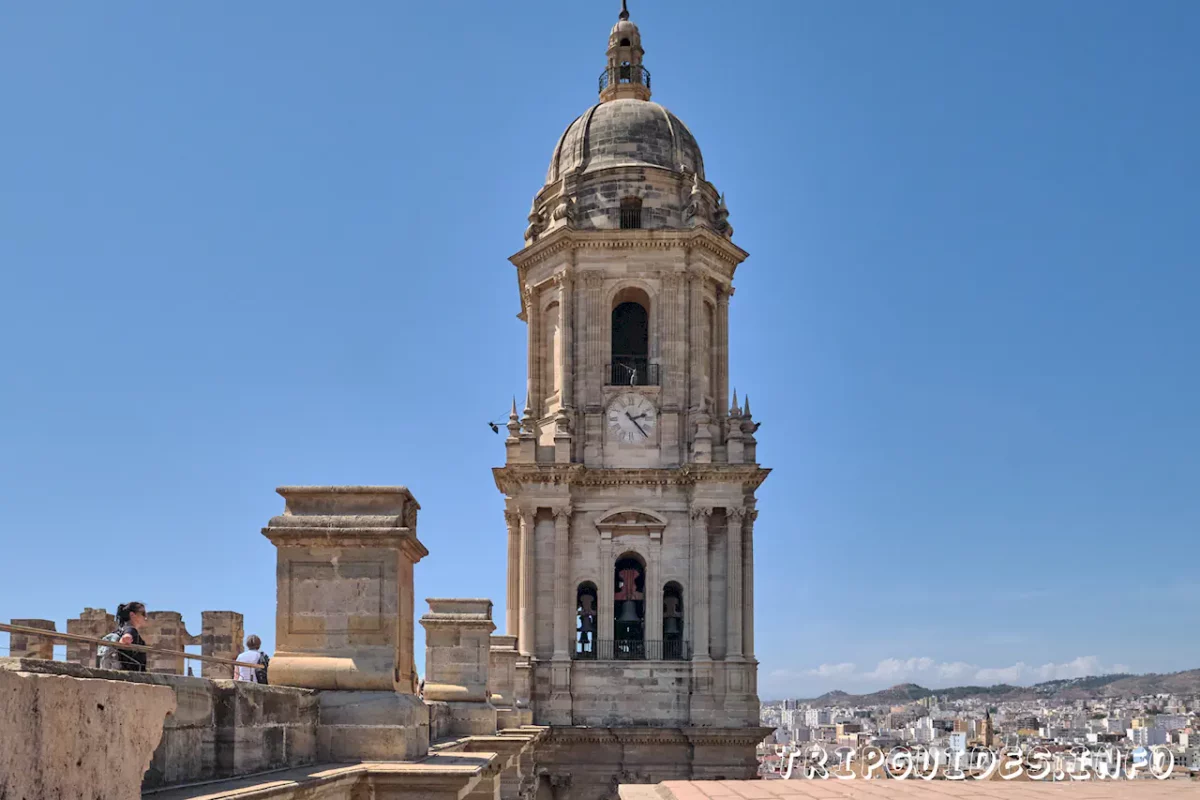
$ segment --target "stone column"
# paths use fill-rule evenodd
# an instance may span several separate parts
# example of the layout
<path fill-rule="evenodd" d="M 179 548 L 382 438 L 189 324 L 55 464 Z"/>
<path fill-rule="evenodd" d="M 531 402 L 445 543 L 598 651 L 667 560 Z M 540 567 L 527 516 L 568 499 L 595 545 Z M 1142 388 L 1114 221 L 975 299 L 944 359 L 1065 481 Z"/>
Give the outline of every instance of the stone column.
<path fill-rule="evenodd" d="M 230 611 L 202 611 L 201 651 L 203 655 L 234 660 L 241 651 L 244 638 L 244 619 L 241 613 Z M 201 668 L 202 675 L 209 678 L 233 678 L 233 667 L 228 665 L 205 663 Z M 275 682 L 273 671 L 270 679 Z M 273 658 L 271 668 L 275 669 Z"/>
<path fill-rule="evenodd" d="M 424 699 L 429 702 L 446 702 L 450 710 L 450 732 L 459 735 L 493 735 L 497 728 L 497 713 L 490 701 L 488 683 L 491 654 L 491 634 L 495 628 L 492 618 L 492 602 L 486 599 L 430 598 L 428 602 L 430 610 L 420 621 L 426 632 L 426 663 Z"/>
<path fill-rule="evenodd" d="M 10 634 L 9 657 L 16 658 L 50 660 L 54 660 L 54 638 L 14 632 Z M 56 631 L 56 623 L 50 620 L 38 619 L 12 619 L 9 624 L 19 626 L 54 632 Z"/>
<path fill-rule="evenodd" d="M 604 659 L 613 657 L 614 621 L 614 568 L 612 550 L 612 531 L 608 530 L 601 530 L 599 544 L 599 577 L 597 615 L 597 658 Z M 607 642 L 605 646 L 600 646 L 600 642 Z"/>
<path fill-rule="evenodd" d="M 570 546 L 570 528 L 573 508 L 569 505 L 554 507 L 555 523 L 555 572 L 554 639 L 553 656 L 555 660 L 569 660 L 569 646 L 572 636 L 570 621 L 571 601 L 569 564 Z"/>
<path fill-rule="evenodd" d="M 571 725 L 571 646 L 574 631 L 571 622 L 573 606 L 569 567 L 570 561 L 570 528 L 573 508 L 568 504 L 554 507 L 555 523 L 555 549 L 554 604 L 553 631 L 554 635 L 551 671 L 551 692 L 544 716 L 546 724 Z"/>
<path fill-rule="evenodd" d="M 690 511 L 693 576 L 692 574 L 691 609 L 692 629 L 695 637 L 692 646 L 694 659 L 709 660 L 709 591 L 708 526 L 713 508 L 706 506 L 693 506 Z"/>
<path fill-rule="evenodd" d="M 520 623 L 518 631 L 519 643 L 519 651 L 526 656 L 533 654 L 535 645 L 534 613 L 535 609 L 535 550 L 534 546 L 535 528 L 535 510 L 525 510 L 520 513 L 521 541 L 522 552 L 521 557 L 520 588 L 521 603 L 520 612 Z"/>
<path fill-rule="evenodd" d="M 739 661 L 742 657 L 742 623 L 744 611 L 742 589 L 743 552 L 742 547 L 742 527 L 745 510 L 740 507 L 726 508 L 727 538 L 727 551 L 726 660 Z"/>
<path fill-rule="evenodd" d="M 742 560 L 743 566 L 743 654 L 749 659 L 754 659 L 754 556 L 753 537 L 754 523 L 759 513 L 752 507 L 748 507 L 745 520 L 743 524 Z"/>
<path fill-rule="evenodd" d="M 318 696 L 317 758 L 324 761 L 409 760 L 427 755 L 429 743 L 428 707 L 412 694 L 413 655 L 411 598 L 412 565 L 429 553 L 416 537 L 418 504 L 405 487 L 283 487 L 277 490 L 286 500 L 284 514 L 274 517 L 262 532 L 277 548 L 276 650 L 269 668 L 271 684 L 323 690 Z"/>
<path fill-rule="evenodd" d="M 89 608 L 84 609 L 79 618 L 67 620 L 66 627 L 67 633 L 94 638 L 100 638 L 115 631 L 116 626 L 115 617 L 103 609 Z M 67 661 L 95 668 L 97 661 L 97 645 L 68 641 L 66 651 Z"/>
<path fill-rule="evenodd" d="M 662 658 L 662 622 L 663 590 L 661 578 L 661 529 L 650 532 L 650 545 L 645 582 L 645 624 L 644 639 L 647 643 L 657 642 L 653 645 L 647 644 L 646 658 Z"/>
<path fill-rule="evenodd" d="M 505 519 L 508 537 L 506 586 L 505 628 L 508 635 L 517 636 L 520 628 L 520 616 L 521 599 L 520 590 L 521 546 L 520 519 L 517 513 L 505 511 Z"/>

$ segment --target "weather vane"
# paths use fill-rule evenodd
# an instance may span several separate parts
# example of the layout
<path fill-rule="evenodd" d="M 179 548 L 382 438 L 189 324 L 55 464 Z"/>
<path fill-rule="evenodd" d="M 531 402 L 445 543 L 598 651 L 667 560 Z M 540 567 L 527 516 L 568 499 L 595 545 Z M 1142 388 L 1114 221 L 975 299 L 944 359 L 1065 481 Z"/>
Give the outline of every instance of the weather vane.
<path fill-rule="evenodd" d="M 628 20 L 630 15 L 627 6 L 627 0 L 622 0 L 622 9 L 619 15 L 619 20 Z"/>

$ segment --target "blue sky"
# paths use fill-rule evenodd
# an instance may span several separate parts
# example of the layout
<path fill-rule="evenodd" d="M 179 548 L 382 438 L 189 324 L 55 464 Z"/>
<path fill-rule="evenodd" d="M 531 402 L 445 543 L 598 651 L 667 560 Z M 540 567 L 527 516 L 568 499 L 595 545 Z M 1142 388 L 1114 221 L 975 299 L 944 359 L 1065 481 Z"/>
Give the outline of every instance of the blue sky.
<path fill-rule="evenodd" d="M 763 697 L 880 688 L 909 678 L 928 685 L 1040 678 L 1107 670 L 1166 671 L 1198 667 L 1200 490 L 1200 275 L 1198 271 L 1200 7 L 1193 2 L 713 2 L 635 1 L 657 99 L 687 121 L 703 148 L 710 178 L 728 195 L 737 242 L 750 251 L 731 306 L 731 380 L 761 421 L 759 460 L 775 470 L 761 491 L 757 541 L 757 644 Z M 423 505 L 419 534 L 432 555 L 417 566 L 417 598 L 488 595 L 503 616 L 505 525 L 489 468 L 503 461 L 502 441 L 485 428 L 523 387 L 524 334 L 509 256 L 521 246 L 526 214 L 562 128 L 592 103 L 617 2 L 290 3 L 13 5 L 0 28 L 4 118 L 0 133 L 0 526 L 4 552 L 0 616 L 57 619 L 129 599 L 180 612 L 197 632 L 201 609 L 239 609 L 252 630 L 274 639 L 274 550 L 258 531 L 283 506 L 273 487 L 284 484 L 407 484 Z"/>

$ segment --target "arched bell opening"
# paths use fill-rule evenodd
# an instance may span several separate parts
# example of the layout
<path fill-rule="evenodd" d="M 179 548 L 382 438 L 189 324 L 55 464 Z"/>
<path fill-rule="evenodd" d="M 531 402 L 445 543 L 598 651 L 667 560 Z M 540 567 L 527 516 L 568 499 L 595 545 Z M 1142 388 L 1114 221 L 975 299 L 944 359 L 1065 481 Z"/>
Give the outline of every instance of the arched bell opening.
<path fill-rule="evenodd" d="M 618 659 L 645 659 L 645 565 L 640 557 L 630 554 L 618 559 L 614 567 L 614 657 Z"/>
<path fill-rule="evenodd" d="M 577 587 L 576 616 L 576 632 L 574 654 L 575 659 L 595 659 L 597 655 L 597 649 L 598 592 L 595 585 L 590 582 L 584 582 Z"/>
<path fill-rule="evenodd" d="M 662 636 L 662 658 L 668 660 L 681 660 L 686 658 L 684 639 L 684 602 L 683 589 L 677 582 L 671 581 L 664 586 L 663 593 Z"/>

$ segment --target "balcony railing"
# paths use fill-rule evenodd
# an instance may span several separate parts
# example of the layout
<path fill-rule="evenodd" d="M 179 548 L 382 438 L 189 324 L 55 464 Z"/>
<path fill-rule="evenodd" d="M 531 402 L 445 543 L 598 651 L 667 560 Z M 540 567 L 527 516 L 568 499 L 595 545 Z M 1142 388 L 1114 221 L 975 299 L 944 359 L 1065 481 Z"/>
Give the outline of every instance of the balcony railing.
<path fill-rule="evenodd" d="M 632 83 L 644 85 L 647 89 L 651 89 L 651 78 L 649 70 L 643 66 L 637 67 L 630 65 L 620 65 L 613 67 L 608 67 L 601 74 L 599 78 L 599 91 L 603 92 L 611 84 L 628 84 Z"/>
<path fill-rule="evenodd" d="M 688 642 L 679 640 L 639 640 L 598 640 L 594 642 L 592 649 L 574 654 L 573 658 L 578 660 L 690 660 L 690 648 Z"/>
<path fill-rule="evenodd" d="M 656 386 L 660 384 L 660 372 L 659 365 L 650 363 L 646 357 L 638 356 L 617 355 L 611 364 L 607 365 L 606 376 L 607 381 L 606 385 L 615 386 L 627 385 L 636 386 Z"/>

